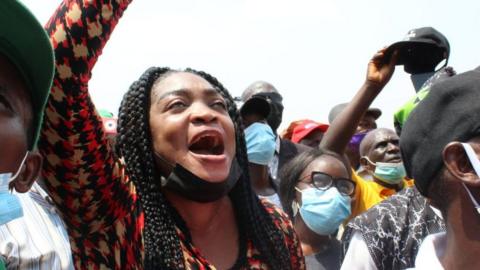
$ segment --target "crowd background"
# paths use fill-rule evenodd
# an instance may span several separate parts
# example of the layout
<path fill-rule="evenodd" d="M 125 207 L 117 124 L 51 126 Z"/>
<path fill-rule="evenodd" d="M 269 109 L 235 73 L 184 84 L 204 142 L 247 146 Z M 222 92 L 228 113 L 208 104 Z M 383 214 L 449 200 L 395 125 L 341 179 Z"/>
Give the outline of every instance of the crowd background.
<path fill-rule="evenodd" d="M 447 37 L 452 47 L 449 64 L 459 72 L 475 68 L 480 62 L 480 55 L 471 53 L 477 51 L 480 37 L 474 34 L 480 29 L 480 1 L 418 1 L 410 0 L 395 2 L 377 0 L 367 1 L 324 1 L 302 0 L 295 1 L 255 0 L 230 1 L 212 0 L 206 1 L 186 0 L 182 1 L 139 1 L 129 8 L 112 37 L 95 68 L 90 83 L 90 92 L 97 107 L 105 109 L 117 115 L 121 98 L 131 83 L 149 66 L 159 65 L 180 68 L 191 66 L 208 71 L 219 79 L 234 96 L 238 96 L 252 82 L 260 79 L 273 83 L 283 96 L 285 109 L 281 132 L 293 120 L 309 118 L 326 124 L 330 108 L 339 103 L 349 101 L 364 79 L 365 67 L 372 53 L 382 44 L 388 45 L 399 40 L 411 29 L 429 25 L 433 26 Z M 409 77 L 400 66 L 383 93 L 372 104 L 384 112 L 377 122 L 378 126 L 393 128 L 393 112 L 414 94 Z M 22 0 L 35 14 L 44 25 L 60 0 Z"/>
<path fill-rule="evenodd" d="M 312 121 L 293 127 L 292 139 L 297 145 L 277 135 L 284 107 L 279 90 L 265 82 L 254 82 L 235 99 L 214 76 L 191 69 L 150 68 L 130 86 L 119 108 L 117 135 L 113 137 L 116 116 L 107 110 L 97 110 L 90 97 L 88 84 L 95 64 L 116 25 L 130 1 L 99 1 L 65 0 L 45 26 L 51 45 L 40 24 L 14 0 L 0 3 L 0 81 L 2 110 L 2 146 L 9 155 L 3 155 L 0 194 L 9 207 L 1 210 L 6 213 L 0 264 L 28 270 L 45 263 L 72 267 L 70 261 L 44 255 L 54 250 L 71 251 L 73 262 L 78 269 L 114 268 L 119 269 L 215 269 L 305 269 L 338 269 L 343 258 L 342 269 L 402 269 L 410 267 L 440 269 L 478 269 L 480 245 L 476 233 L 480 225 L 479 212 L 480 162 L 478 158 L 480 135 L 478 92 L 480 88 L 480 69 L 458 74 L 449 67 L 437 71 L 402 113 L 416 106 L 409 116 L 395 114 L 395 130 L 377 127 L 375 121 L 382 113 L 371 104 L 393 76 L 396 63 L 412 74 L 416 91 L 436 65 L 446 67 L 451 49 L 445 37 L 431 27 L 409 30 L 404 40 L 378 50 L 368 63 L 364 82 L 349 103 L 337 104 L 328 114 L 329 128 Z M 328 72 L 342 75 L 334 87 L 323 85 L 317 75 L 310 88 L 328 87 L 319 95 L 294 91 L 297 101 L 314 100 L 320 108 L 323 96 L 336 96 L 335 88 L 344 86 L 350 78 L 343 67 L 350 64 L 348 56 L 354 45 L 348 44 L 349 48 L 337 54 L 337 64 L 329 66 Z M 159 32 L 160 26 L 158 22 L 146 26 L 148 34 L 132 30 L 130 42 L 141 44 L 145 38 L 160 36 L 152 44 L 176 44 L 182 40 Z M 48 242 L 39 238 L 39 232 L 48 232 L 56 246 L 38 253 L 23 249 Z M 197 31 L 187 39 L 187 49 L 201 43 L 220 45 Z M 47 219 L 36 217 L 26 203 L 35 201 L 41 208 L 36 212 L 52 214 Z M 50 192 L 47 197 L 40 190 L 28 190 L 35 179 Z M 65 226 L 55 226 L 47 222 L 62 216 Z M 69 235 L 60 242 L 71 246 L 59 247 L 58 235 L 65 235 L 65 228 Z M 317 149 L 307 131 L 318 140 L 323 137 Z M 293 80 L 307 76 L 298 68 L 290 68 L 300 73 Z M 43 101 L 49 91 L 52 72 L 53 81 L 45 108 Z M 370 174 L 372 181 L 363 181 L 361 173 Z M 138 51 L 131 45 L 122 55 Z M 18 232 L 16 223 L 30 226 Z M 288 216 L 271 203 L 280 204 Z M 8 193 L 9 188 L 26 196 Z M 130 66 L 120 64 L 120 69 L 129 70 Z M 358 256 L 368 248 L 368 256 Z M 416 105 L 430 89 L 429 95 Z M 59 230 L 50 235 L 53 226 Z"/>

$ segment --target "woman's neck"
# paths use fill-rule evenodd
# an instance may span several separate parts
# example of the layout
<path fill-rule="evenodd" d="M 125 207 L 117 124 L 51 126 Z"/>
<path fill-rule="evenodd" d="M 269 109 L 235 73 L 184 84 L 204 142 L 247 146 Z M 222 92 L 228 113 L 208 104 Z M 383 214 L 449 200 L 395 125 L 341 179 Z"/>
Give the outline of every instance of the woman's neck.
<path fill-rule="evenodd" d="M 298 235 L 301 243 L 303 254 L 306 256 L 316 254 L 322 252 L 328 248 L 331 243 L 330 236 L 326 235 L 319 235 L 308 228 L 299 214 L 298 213 L 294 220 L 294 228 Z"/>
<path fill-rule="evenodd" d="M 164 191 L 165 196 L 172 205 L 174 207 L 185 222 L 191 234 L 198 233 L 207 233 L 217 228 L 221 220 L 219 219 L 226 210 L 233 211 L 230 199 L 227 195 L 216 201 L 207 203 L 202 203 L 189 200 L 181 196 L 174 192 L 168 191 Z"/>
<path fill-rule="evenodd" d="M 207 203 L 199 203 L 188 200 L 172 192 L 165 191 L 165 195 L 170 202 L 184 220 L 189 231 L 194 245 L 205 259 L 214 265 L 218 269 L 230 269 L 235 263 L 239 255 L 239 233 L 233 205 L 229 197 L 225 196 L 215 202 Z"/>

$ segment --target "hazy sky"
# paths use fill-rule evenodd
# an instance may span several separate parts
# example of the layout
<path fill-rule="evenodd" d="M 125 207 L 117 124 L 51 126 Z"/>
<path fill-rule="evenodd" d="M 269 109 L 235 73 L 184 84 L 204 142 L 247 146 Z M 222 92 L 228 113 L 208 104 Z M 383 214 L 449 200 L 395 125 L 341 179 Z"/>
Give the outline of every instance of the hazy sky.
<path fill-rule="evenodd" d="M 331 107 L 338 103 L 350 100 L 364 81 L 367 62 L 377 49 L 402 39 L 409 29 L 425 26 L 432 26 L 444 34 L 450 41 L 451 51 L 449 64 L 461 73 L 480 65 L 478 50 L 480 46 L 480 1 L 469 0 L 457 1 L 438 0 L 434 1 L 404 0 L 400 1 L 368 0 L 219 0 L 177 0 L 173 1 L 151 0 L 135 0 L 128 9 L 113 34 L 93 72 L 93 77 L 90 84 L 90 92 L 98 108 L 107 109 L 117 114 L 121 98 L 130 85 L 135 80 L 150 66 L 168 66 L 174 68 L 190 67 L 206 71 L 217 77 L 233 95 L 239 95 L 253 81 L 264 80 L 273 84 L 283 94 L 285 106 L 283 128 L 292 120 L 307 118 L 325 122 Z M 415 93 L 409 77 L 400 66 L 387 86 L 373 104 L 384 112 L 379 121 L 381 126 L 392 127 L 393 112 Z M 61 1 L 56 0 L 23 0 L 44 24 Z"/>

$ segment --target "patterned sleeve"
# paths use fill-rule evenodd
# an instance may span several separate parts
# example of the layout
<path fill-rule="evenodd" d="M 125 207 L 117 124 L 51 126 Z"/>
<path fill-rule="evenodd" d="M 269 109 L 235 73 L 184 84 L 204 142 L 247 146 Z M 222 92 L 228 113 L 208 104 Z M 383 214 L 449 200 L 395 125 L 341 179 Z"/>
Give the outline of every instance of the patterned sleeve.
<path fill-rule="evenodd" d="M 72 248 L 77 269 L 102 268 L 134 268 L 136 264 L 126 264 L 140 259 L 141 245 L 136 241 L 141 241 L 139 229 L 140 218 L 134 207 L 135 201 L 133 190 L 124 177 L 121 165 L 116 159 L 103 131 L 101 120 L 88 93 L 88 84 L 92 69 L 118 21 L 131 0 L 64 0 L 46 25 L 46 30 L 50 37 L 54 49 L 56 70 L 53 84 L 45 112 L 43 128 L 39 144 L 39 151 L 44 157 L 43 176 L 50 195 L 58 207 L 68 228 Z M 130 245 L 132 249 L 127 249 L 124 245 Z"/>
<path fill-rule="evenodd" d="M 260 200 L 264 205 L 267 211 L 271 215 L 274 222 L 277 227 L 283 231 L 286 246 L 288 247 L 290 253 L 291 265 L 291 269 L 300 270 L 306 269 L 305 262 L 299 239 L 288 216 L 280 209 L 276 206 L 264 199 Z"/>

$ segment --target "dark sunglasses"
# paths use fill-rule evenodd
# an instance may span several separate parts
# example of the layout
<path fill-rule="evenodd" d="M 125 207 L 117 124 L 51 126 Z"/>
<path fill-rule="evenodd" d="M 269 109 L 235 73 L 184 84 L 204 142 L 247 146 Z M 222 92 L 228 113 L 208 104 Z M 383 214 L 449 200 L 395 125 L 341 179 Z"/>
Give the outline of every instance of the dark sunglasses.
<path fill-rule="evenodd" d="M 335 186 L 340 193 L 344 195 L 350 196 L 354 193 L 356 185 L 352 180 L 344 178 L 335 178 L 328 174 L 321 172 L 313 171 L 310 176 L 310 180 L 314 187 L 320 190 L 326 190 L 333 186 Z"/>

